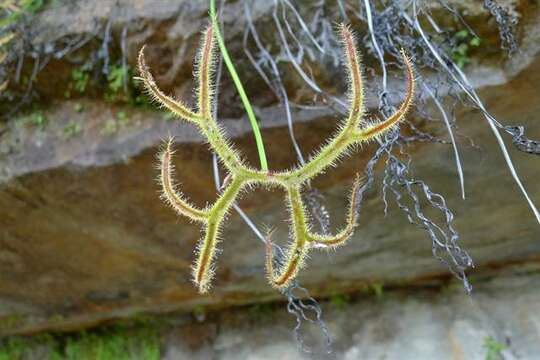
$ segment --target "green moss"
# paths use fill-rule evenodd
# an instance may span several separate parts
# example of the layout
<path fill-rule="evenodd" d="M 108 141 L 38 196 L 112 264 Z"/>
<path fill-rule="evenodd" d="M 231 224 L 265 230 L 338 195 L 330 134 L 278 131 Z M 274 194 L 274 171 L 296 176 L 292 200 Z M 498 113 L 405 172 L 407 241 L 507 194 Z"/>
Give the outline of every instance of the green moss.
<path fill-rule="evenodd" d="M 39 129 L 43 129 L 45 126 L 47 122 L 47 118 L 45 116 L 41 111 L 36 111 L 38 112 L 33 113 L 30 118 L 30 123 L 39 128 Z"/>
<path fill-rule="evenodd" d="M 124 83 L 128 84 L 128 72 L 129 74 L 128 68 L 120 65 L 114 65 L 109 68 L 109 73 L 107 77 L 109 90 L 115 94 L 119 93 L 123 87 Z"/>
<path fill-rule="evenodd" d="M 122 64 L 114 64 L 109 67 L 107 78 L 106 89 L 104 96 L 104 100 L 108 102 L 123 103 L 135 107 L 149 107 L 150 103 L 147 97 L 143 95 L 137 82 L 134 77 L 133 70 L 128 64 L 125 68 Z"/>
<path fill-rule="evenodd" d="M 101 360 L 144 359 L 159 359 L 159 344 L 157 334 L 147 329 L 144 331 L 140 331 L 130 334 L 128 332 L 118 331 L 108 332 L 104 334 L 99 334 L 83 333 L 81 337 L 68 338 L 62 355 L 64 359 L 82 360 L 91 359 Z"/>
<path fill-rule="evenodd" d="M 0 360 L 15 360 L 21 358 L 24 353 L 28 349 L 26 343 L 22 339 L 16 338 L 10 338 L 3 342 L 2 346 L 0 348 Z"/>
<path fill-rule="evenodd" d="M 71 97 L 73 91 L 75 91 L 82 94 L 86 91 L 90 80 L 90 74 L 91 66 L 86 64 L 78 68 L 72 70 L 71 75 L 71 81 L 68 86 L 68 89 L 65 94 L 67 98 Z"/>
<path fill-rule="evenodd" d="M 127 127 L 130 123 L 130 118 L 127 112 L 123 111 L 118 111 L 115 115 L 115 117 L 106 121 L 102 128 L 101 133 L 106 136 L 112 135 L 118 132 L 122 128 Z"/>
<path fill-rule="evenodd" d="M 462 30 L 457 32 L 453 35 L 453 41 L 455 42 L 456 46 L 453 48 L 451 53 L 452 59 L 461 69 L 471 62 L 470 57 L 470 53 L 472 49 L 478 47 L 480 44 L 480 39 L 477 37 L 471 34 L 466 30 Z"/>
<path fill-rule="evenodd" d="M 273 305 L 269 303 L 259 303 L 261 304 L 256 304 L 251 306 L 249 309 L 249 313 L 254 317 L 262 317 L 266 316 L 271 315 L 274 311 Z"/>
<path fill-rule="evenodd" d="M 82 131 L 81 125 L 79 123 L 75 122 L 70 122 L 69 124 L 65 126 L 63 130 L 63 135 L 65 139 L 70 138 L 80 134 Z"/>
<path fill-rule="evenodd" d="M 145 327 L 131 328 L 117 326 L 103 328 L 95 331 L 78 333 L 66 335 L 54 335 L 48 334 L 31 337 L 11 337 L 3 340 L 0 344 L 0 360 L 17 360 L 26 358 L 28 354 L 37 353 L 46 355 L 40 358 L 55 360 L 65 359 L 72 360 L 154 360 L 160 359 L 159 335 L 156 327 Z"/>
<path fill-rule="evenodd" d="M 29 14 L 35 14 L 43 9 L 47 2 L 46 0 L 22 0 L 16 4 L 16 10 L 11 12 L 7 15 L 1 18 L 0 19 L 0 28 L 6 27 L 14 24 L 21 19 L 24 15 Z M 5 5 L 0 3 L 0 7 L 3 7 Z"/>
<path fill-rule="evenodd" d="M 74 110 L 79 113 L 83 112 L 84 110 L 84 106 L 80 103 L 76 103 L 74 106 Z"/>
<path fill-rule="evenodd" d="M 106 121 L 101 131 L 102 135 L 109 136 L 114 134 L 118 131 L 119 127 L 117 122 L 116 119 L 111 119 L 107 121 Z"/>
<path fill-rule="evenodd" d="M 494 339 L 493 337 L 489 336 L 484 339 L 484 348 L 486 349 L 486 353 L 485 360 L 497 360 L 502 358 L 502 351 L 506 349 L 506 345 L 503 344 Z"/>
<path fill-rule="evenodd" d="M 41 109 L 35 109 L 31 111 L 31 112 L 19 115 L 15 120 L 16 123 L 23 126 L 28 124 L 39 129 L 39 130 L 43 130 L 48 122 L 47 118 Z"/>
<path fill-rule="evenodd" d="M 377 298 L 382 298 L 384 293 L 384 284 L 382 283 L 372 283 L 374 284 L 370 284 L 371 289 Z"/>
<path fill-rule="evenodd" d="M 129 124 L 129 118 L 128 114 L 124 111 L 120 111 L 116 113 L 116 117 L 120 125 L 125 126 Z"/>
<path fill-rule="evenodd" d="M 31 337 L 27 337 L 15 336 L 5 339 L 0 342 L 0 360 L 16 360 L 32 358 L 32 354 L 38 350 L 45 349 L 44 354 L 49 356 L 44 359 L 62 359 L 53 357 L 51 355 L 58 352 L 57 351 L 58 344 L 50 334 L 42 334 Z"/>
<path fill-rule="evenodd" d="M 351 300 L 350 295 L 346 294 L 334 294 L 334 295 L 330 297 L 330 302 L 332 306 L 338 310 L 342 310 L 349 304 Z"/>

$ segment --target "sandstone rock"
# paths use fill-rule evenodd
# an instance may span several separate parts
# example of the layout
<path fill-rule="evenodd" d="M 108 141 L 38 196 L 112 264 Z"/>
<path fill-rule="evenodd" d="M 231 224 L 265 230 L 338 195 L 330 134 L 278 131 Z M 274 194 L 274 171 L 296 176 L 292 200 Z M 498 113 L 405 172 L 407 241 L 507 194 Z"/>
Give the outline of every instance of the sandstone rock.
<path fill-rule="evenodd" d="M 200 235 L 198 227 L 178 217 L 158 199 L 154 158 L 160 140 L 170 133 L 177 137 L 177 175 L 184 191 L 200 206 L 215 198 L 210 152 L 191 126 L 165 121 L 161 113 L 108 106 L 95 99 L 82 100 L 85 112 L 75 112 L 73 102 L 57 100 L 47 111 L 47 117 L 55 120 L 44 131 L 13 120 L 4 127 L 0 139 L 0 277 L 0 334 L 29 333 L 48 329 L 71 330 L 141 313 L 161 313 L 192 310 L 195 306 L 222 307 L 280 299 L 280 294 L 268 287 L 263 274 L 264 248 L 236 214 L 232 214 L 223 237 L 215 286 L 210 296 L 199 296 L 190 282 L 190 270 L 194 249 Z M 459 143 L 464 161 L 467 200 L 461 201 L 451 146 L 442 144 L 416 145 L 408 149 L 413 156 L 415 176 L 422 178 L 447 199 L 456 216 L 456 227 L 461 233 L 463 247 L 471 251 L 479 273 L 517 263 L 536 263 L 540 253 L 539 228 L 512 180 L 486 123 L 476 111 L 458 108 Z M 431 255 L 431 245 L 426 233 L 410 224 L 393 204 L 385 218 L 379 187 L 366 200 L 355 237 L 345 247 L 329 255 L 315 252 L 299 279 L 314 295 L 323 295 L 360 289 L 373 282 L 395 287 L 446 282 L 452 275 Z M 519 66 L 528 66 L 508 83 L 482 89 L 481 94 L 492 113 L 506 122 L 525 125 L 530 136 L 538 139 L 540 102 L 538 89 L 540 62 L 533 47 L 526 60 L 505 71 L 487 71 L 491 84 L 504 82 Z M 142 0 L 133 6 L 121 1 L 117 16 L 128 22 L 143 16 L 167 24 L 170 37 L 159 44 L 177 49 L 179 40 L 197 34 L 200 23 L 177 20 L 171 27 L 168 21 L 181 11 L 200 15 L 203 23 L 205 8 L 194 2 L 163 1 L 163 9 Z M 323 191 L 336 228 L 341 224 L 348 188 L 355 171 L 361 170 L 375 149 L 367 147 L 334 170 L 316 179 L 314 186 Z M 280 170 L 295 164 L 282 110 L 269 105 L 260 111 L 271 167 Z M 282 193 L 258 190 L 242 199 L 241 205 L 258 225 L 277 226 L 276 238 L 284 242 L 287 236 Z M 296 135 L 306 154 L 314 150 L 334 130 L 337 120 L 332 114 L 304 110 L 294 114 Z M 519 172 L 537 205 L 540 201 L 538 158 L 512 151 Z M 252 164 L 257 164 L 254 143 L 246 119 L 224 119 L 223 124 Z M 73 21 L 65 34 L 55 27 L 56 17 L 46 11 L 38 24 L 62 36 L 91 30 L 91 22 Z M 77 11 L 105 18 L 111 9 L 103 3 L 77 2 Z M 64 129 L 71 121 L 82 121 L 81 135 L 66 137 Z M 174 82 L 181 76 L 175 73 L 160 78 L 160 82 Z M 191 63 L 191 50 L 178 60 L 183 64 Z M 122 123 L 117 120 L 119 111 L 125 111 L 129 122 Z M 151 36 L 133 42 L 134 46 L 149 40 Z M 67 16 L 75 10 L 67 8 L 60 13 Z M 49 39 L 53 36 L 44 30 L 40 34 Z M 115 123 L 114 132 L 106 126 Z M 478 147 L 471 146 L 469 136 Z M 161 57 L 171 59 L 170 53 Z"/>
<path fill-rule="evenodd" d="M 293 330 L 297 320 L 285 311 L 285 303 L 261 304 L 215 312 L 198 311 L 198 315 L 169 315 L 152 319 L 139 319 L 139 325 L 128 322 L 85 333 L 51 337 L 36 337 L 10 339 L 24 351 L 23 360 L 56 358 L 88 358 L 129 356 L 129 358 L 154 359 L 158 358 L 167 360 L 186 359 L 194 360 L 265 359 L 386 359 L 393 360 L 470 359 L 474 360 L 497 359 L 538 359 L 540 352 L 538 325 L 540 301 L 538 264 L 508 266 L 502 271 L 474 279 L 475 291 L 471 296 L 464 294 L 460 286 L 424 287 L 410 287 L 406 289 L 383 289 L 374 294 L 369 291 L 355 292 L 347 295 L 336 293 L 327 301 L 322 302 L 323 317 L 332 340 L 329 347 L 320 329 L 303 321 L 301 337 L 307 352 L 301 351 Z M 0 354 L 7 358 L 5 350 L 0 346 Z"/>
<path fill-rule="evenodd" d="M 331 303 L 324 303 L 325 319 L 333 339 L 333 353 L 325 354 L 323 340 L 316 330 L 307 328 L 304 334 L 306 343 L 316 355 L 302 354 L 291 337 L 291 329 L 294 321 L 285 311 L 254 315 L 247 309 L 239 313 L 223 314 L 202 324 L 184 324 L 167 335 L 164 347 L 164 359 L 190 358 L 195 360 L 212 358 L 221 360 L 242 358 L 255 359 L 356 359 L 419 359 L 460 359 L 483 360 L 488 358 L 521 359 L 538 359 L 540 352 L 537 327 L 539 306 L 538 275 L 512 275 L 497 274 L 497 278 L 477 284 L 475 294 L 470 298 L 459 289 L 447 289 L 441 292 L 417 289 L 414 293 L 390 292 L 378 297 L 361 296 L 354 301 L 338 307 Z M 200 341 L 192 342 L 189 338 L 196 338 Z"/>

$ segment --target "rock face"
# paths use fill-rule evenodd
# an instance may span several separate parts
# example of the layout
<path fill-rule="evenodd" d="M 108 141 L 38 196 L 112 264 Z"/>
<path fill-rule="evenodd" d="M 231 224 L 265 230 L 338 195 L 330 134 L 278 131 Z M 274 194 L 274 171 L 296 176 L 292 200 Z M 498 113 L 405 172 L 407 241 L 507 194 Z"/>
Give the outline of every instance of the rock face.
<path fill-rule="evenodd" d="M 346 360 L 367 359 L 440 360 L 461 359 L 481 360 L 490 359 L 538 359 L 540 352 L 538 323 L 540 306 L 539 281 L 538 275 L 501 275 L 498 279 L 476 285 L 475 294 L 470 298 L 459 289 L 449 289 L 438 293 L 417 289 L 415 295 L 400 293 L 383 294 L 375 299 L 365 296 L 355 302 L 338 306 L 331 303 L 323 304 L 327 326 L 332 335 L 333 345 L 331 354 L 324 354 L 324 339 L 313 329 L 305 329 L 305 342 L 316 355 L 301 354 L 296 343 L 291 338 L 291 329 L 294 321 L 284 311 L 253 315 L 249 310 L 242 313 L 224 314 L 217 318 L 210 318 L 201 324 L 180 326 L 169 333 L 163 346 L 164 359 L 218 359 L 223 360 L 243 358 L 250 359 L 342 359 Z M 508 311 L 508 304 L 512 304 L 513 311 Z"/>
<path fill-rule="evenodd" d="M 23 359 L 49 359 L 65 352 L 69 359 L 95 359 L 101 354 L 111 354 L 110 359 L 125 356 L 129 358 L 174 360 L 181 359 L 199 360 L 268 359 L 342 359 L 346 360 L 367 359 L 411 360 L 452 359 L 482 360 L 489 359 L 538 359 L 540 352 L 538 321 L 540 312 L 540 302 L 538 265 L 508 266 L 494 278 L 478 278 L 474 280 L 475 292 L 470 296 L 464 294 L 460 286 L 420 287 L 397 290 L 378 290 L 375 296 L 369 290 L 348 295 L 336 294 L 328 301 L 322 302 L 323 318 L 332 340 L 329 346 L 320 328 L 303 321 L 301 328 L 301 338 L 308 353 L 301 351 L 293 330 L 297 320 L 285 311 L 285 304 L 263 304 L 207 313 L 199 311 L 196 315 L 169 315 L 151 325 L 134 328 L 125 323 L 122 331 L 102 328 L 101 333 L 89 332 L 81 336 L 87 341 L 76 342 L 68 335 L 63 338 L 71 350 L 62 352 L 54 341 L 34 338 L 16 339 L 25 345 Z M 147 339 L 153 339 L 150 346 L 140 349 Z"/>
<path fill-rule="evenodd" d="M 55 120 L 44 130 L 13 121 L 5 125 L 1 133 L 0 184 L 0 334 L 28 333 L 51 329 L 69 330 L 94 325 L 106 320 L 143 313 L 160 313 L 191 310 L 197 306 L 222 307 L 280 299 L 280 295 L 268 286 L 263 273 L 264 248 L 237 214 L 231 214 L 223 236 L 214 288 L 208 296 L 197 295 L 190 278 L 190 266 L 200 233 L 198 227 L 177 216 L 159 200 L 154 164 L 158 143 L 170 133 L 177 137 L 176 169 L 183 191 L 201 206 L 215 198 L 211 154 L 191 126 L 164 121 L 163 114 L 148 110 L 130 109 L 89 99 L 56 102 L 47 111 L 47 117 Z M 407 150 L 412 154 L 415 176 L 426 180 L 436 192 L 443 194 L 454 211 L 462 246 L 471 252 L 476 264 L 475 272 L 483 274 L 515 264 L 536 265 L 540 255 L 540 230 L 512 179 L 485 121 L 475 110 L 456 108 L 460 135 L 458 139 L 464 165 L 467 200 L 461 200 L 451 146 L 444 144 L 415 145 Z M 392 202 L 385 217 L 380 187 L 367 197 L 355 235 L 345 247 L 329 255 L 315 252 L 300 276 L 301 284 L 320 296 L 360 289 L 372 283 L 393 287 L 445 283 L 451 276 L 446 268 L 432 257 L 430 240 L 422 230 L 412 226 Z M 383 340 L 368 353 L 349 342 L 344 358 L 373 358 L 387 354 L 391 359 L 405 343 L 408 325 L 424 333 L 441 332 L 454 339 L 445 345 L 444 352 L 469 354 L 468 340 L 476 350 L 479 345 L 464 334 L 475 326 L 458 316 L 438 325 L 430 324 L 429 314 L 450 313 L 453 306 L 466 301 L 456 295 L 450 306 L 426 300 L 408 300 L 401 311 L 399 300 L 374 307 L 382 320 L 406 314 L 392 338 L 392 348 Z M 529 136 L 539 138 L 540 91 L 540 58 L 528 47 L 518 75 L 500 85 L 481 88 L 480 93 L 491 113 L 507 122 L 526 126 Z M 342 223 L 347 191 L 353 177 L 373 154 L 374 148 L 368 146 L 335 169 L 316 179 L 313 185 L 322 192 L 336 228 Z M 151 1 L 136 1 L 134 6 L 116 16 L 126 22 L 159 9 L 166 24 L 171 10 L 185 17 L 200 13 L 200 22 L 179 20 L 168 31 L 176 30 L 178 37 L 189 38 L 199 31 L 206 9 L 196 1 L 165 1 L 156 8 Z M 270 104 L 260 111 L 272 169 L 284 169 L 294 164 L 293 150 L 281 109 Z M 245 196 L 240 205 L 258 225 L 277 226 L 276 239 L 287 239 L 286 216 L 282 193 L 257 190 Z M 338 120 L 329 113 L 304 110 L 294 113 L 297 138 L 306 153 L 314 150 L 334 129 Z M 534 201 L 540 204 L 540 168 L 537 157 L 512 151 L 516 166 Z M 230 118 L 222 121 L 230 135 L 252 164 L 257 164 L 254 144 L 246 119 Z M 354 338 L 377 342 L 370 328 L 350 324 Z M 80 12 L 107 13 L 107 8 L 98 5 L 106 2 L 77 2 Z M 112 134 L 103 130 L 121 111 L 130 119 Z M 168 67 L 177 69 L 191 62 L 192 50 L 177 54 L 161 54 L 162 58 L 180 57 L 181 63 Z M 523 281 L 529 292 L 522 295 L 528 305 L 540 296 L 534 289 L 538 280 Z M 506 307 L 513 298 L 504 292 L 495 292 L 492 307 Z M 81 135 L 65 137 L 65 126 L 74 121 L 81 121 Z M 435 351 L 440 345 L 417 343 L 410 350 L 410 359 L 420 351 Z M 50 24 L 58 19 L 46 11 L 36 28 Z M 176 81 L 181 73 L 160 78 L 164 83 Z M 519 65 L 514 65 L 503 75 L 513 75 Z M 334 327 L 347 317 L 345 313 L 336 318 Z M 146 36 L 133 46 L 156 39 Z M 83 21 L 78 23 L 81 32 L 89 31 Z M 414 315 L 432 306 L 420 319 Z M 83 104 L 84 112 L 75 111 L 76 104 Z M 386 323 L 377 332 L 393 327 Z M 490 299 L 489 288 L 481 298 Z M 186 80 L 184 90 L 192 88 Z M 40 35 L 51 38 L 43 29 Z M 153 13 L 156 23 L 161 15 Z M 62 9 L 68 17 L 71 9 Z M 525 36 L 536 36 L 532 30 Z"/>

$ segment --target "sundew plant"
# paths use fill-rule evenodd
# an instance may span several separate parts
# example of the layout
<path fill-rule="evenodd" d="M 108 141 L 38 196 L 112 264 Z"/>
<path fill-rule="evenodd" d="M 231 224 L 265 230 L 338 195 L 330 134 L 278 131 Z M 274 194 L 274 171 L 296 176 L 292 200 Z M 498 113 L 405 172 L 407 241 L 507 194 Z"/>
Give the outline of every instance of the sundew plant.
<path fill-rule="evenodd" d="M 220 228 L 232 204 L 244 189 L 258 184 L 283 188 L 287 195 L 286 199 L 290 214 L 292 243 L 287 251 L 284 264 L 274 270 L 273 250 L 269 235 L 267 239 L 267 271 L 270 284 L 279 289 L 287 288 L 305 262 L 306 254 L 310 248 L 332 248 L 343 244 L 350 238 L 357 223 L 357 195 L 361 180 L 355 180 L 350 196 L 350 203 L 346 226 L 335 235 L 318 234 L 311 231 L 302 194 L 302 190 L 307 182 L 330 167 L 360 144 L 380 138 L 403 120 L 412 103 L 414 91 L 414 77 L 412 64 L 406 54 L 402 52 L 402 59 L 405 64 L 408 84 L 405 99 L 399 108 L 387 118 L 377 123 L 369 123 L 364 120 L 364 99 L 362 77 L 354 37 L 347 26 L 341 25 L 339 29 L 350 86 L 350 106 L 347 117 L 338 125 L 339 129 L 306 163 L 287 171 L 256 170 L 246 165 L 241 156 L 227 139 L 212 114 L 213 100 L 214 27 L 210 26 L 203 34 L 203 41 L 200 47 L 196 74 L 198 82 L 197 99 L 198 109 L 194 112 L 184 104 L 162 93 L 157 86 L 144 60 L 144 48 L 139 55 L 139 67 L 144 84 L 155 100 L 179 117 L 196 125 L 228 172 L 222 193 L 214 204 L 204 209 L 197 208 L 186 200 L 185 196 L 176 190 L 172 176 L 173 168 L 171 164 L 172 150 L 170 140 L 160 156 L 160 180 L 163 196 L 167 203 L 180 214 L 203 224 L 206 232 L 197 252 L 197 260 L 193 268 L 193 279 L 200 292 L 207 292 L 214 272 L 213 265 Z"/>
<path fill-rule="evenodd" d="M 466 293 L 472 291 L 466 273 L 475 263 L 460 243 L 460 234 L 454 223 L 454 213 L 447 203 L 445 194 L 434 192 L 433 185 L 413 174 L 414 159 L 407 154 L 408 146 L 420 143 L 441 143 L 451 147 L 453 156 L 449 160 L 455 169 L 455 190 L 464 199 L 468 196 L 467 181 L 462 166 L 465 160 L 457 140 L 459 122 L 453 110 L 457 104 L 474 109 L 482 115 L 486 131 L 492 134 L 525 206 L 540 224 L 540 215 L 513 162 L 514 155 L 535 156 L 540 155 L 540 142 L 529 139 L 523 126 L 510 126 L 490 113 L 467 75 L 467 66 L 474 65 L 474 52 L 482 48 L 484 41 L 453 5 L 459 3 L 445 0 L 315 0 L 311 1 L 269 0 L 264 3 L 265 17 L 258 13 L 257 0 L 241 0 L 233 2 L 209 0 L 209 26 L 203 29 L 195 67 L 196 100 L 193 108 L 162 92 L 145 61 L 143 48 L 138 59 L 140 78 L 153 99 L 177 118 L 191 123 L 205 138 L 213 155 L 213 172 L 218 199 L 210 206 L 202 208 L 192 205 L 176 184 L 173 163 L 174 139 L 167 139 L 159 156 L 159 180 L 163 199 L 180 215 L 200 225 L 204 234 L 198 246 L 191 276 L 200 293 L 210 292 L 218 262 L 220 234 L 230 212 L 238 212 L 260 243 L 260 251 L 266 253 L 264 266 L 268 283 L 287 298 L 287 310 L 296 317 L 295 335 L 303 350 L 310 351 L 304 344 L 303 327 L 305 323 L 319 326 L 329 352 L 330 340 L 319 305 L 301 285 L 297 276 L 303 267 L 309 272 L 309 252 L 314 249 L 332 249 L 346 243 L 354 231 L 361 232 L 362 224 L 359 216 L 369 191 L 379 186 L 385 208 L 396 207 L 411 225 L 421 228 L 427 236 L 426 247 L 462 282 Z M 2 118 L 8 119 L 38 98 L 37 77 L 50 61 L 63 60 L 73 64 L 66 94 L 69 99 L 81 96 L 106 83 L 106 101 L 147 105 L 132 77 L 135 66 L 128 63 L 128 23 L 117 28 L 110 19 L 96 24 L 95 32 L 50 42 L 45 46 L 34 45 L 29 29 L 33 14 L 48 6 L 53 7 L 57 1 L 0 1 L 0 96 L 11 101 Z M 256 96 L 245 90 L 234 64 L 243 61 L 256 75 L 260 91 L 267 91 L 281 107 L 298 166 L 286 171 L 273 171 L 265 151 L 263 134 L 258 127 L 265 119 L 257 119 L 249 99 Z M 353 182 L 348 198 L 345 226 L 333 235 L 324 197 L 311 182 L 315 176 L 330 172 L 339 161 L 360 152 L 369 152 L 369 160 Z M 237 199 L 255 186 L 282 189 L 289 210 L 290 230 L 287 248 L 282 248 L 269 231 L 262 231 L 237 204 Z M 260 162 L 257 168 L 248 165 L 221 128 L 218 108 L 221 79 L 226 76 L 231 77 L 252 128 Z M 335 132 L 314 154 L 307 154 L 296 139 L 294 111 L 300 108 L 310 108 L 338 115 L 342 120 L 335 124 Z M 509 58 L 519 53 L 517 27 L 519 18 L 497 0 L 474 1 L 493 19 L 502 52 Z M 326 88 L 324 75 L 349 86 L 347 92 Z M 232 57 L 228 52 L 227 42 L 239 34 L 241 42 Z M 235 8 L 235 33 L 223 14 L 230 6 Z M 293 96 L 289 80 L 293 77 L 301 85 L 303 97 Z M 38 111 L 33 122 L 41 128 L 47 120 Z M 417 125 L 423 122 L 430 124 L 429 130 Z M 85 57 L 77 56 L 80 49 L 85 49 Z M 376 99 L 368 106 L 369 94 Z M 313 72 L 313 63 L 322 72 Z M 359 146 L 370 142 L 372 147 Z"/>
<path fill-rule="evenodd" d="M 462 198 L 467 196 L 459 149 L 454 136 L 455 119 L 443 100 L 444 96 L 454 97 L 458 101 L 479 108 L 498 143 L 512 176 L 536 218 L 540 222 L 538 211 L 521 182 L 500 132 L 510 135 L 517 150 L 535 154 L 540 153 L 538 142 L 526 139 L 524 127 L 506 127 L 489 113 L 463 71 L 470 47 L 478 46 L 481 40 L 456 11 L 443 1 L 437 3 L 466 29 L 454 35 L 444 31 L 436 22 L 429 7 L 421 1 L 392 1 L 362 0 L 356 3 L 339 0 L 335 3 L 319 1 L 307 6 L 309 13 L 303 14 L 290 0 L 274 0 L 272 9 L 273 35 L 278 51 L 266 45 L 253 19 L 251 0 L 245 0 L 243 4 L 246 24 L 244 35 L 244 52 L 263 81 L 276 96 L 284 109 L 299 165 L 289 171 L 275 172 L 269 169 L 262 137 L 249 100 L 226 47 L 215 1 L 210 1 L 211 25 L 203 34 L 197 62 L 197 110 L 191 109 L 160 91 L 144 61 L 143 50 L 139 58 L 141 77 L 147 89 L 155 100 L 174 114 L 198 127 L 214 154 L 214 170 L 219 197 L 213 205 L 203 209 L 194 207 L 176 188 L 172 175 L 172 139 L 167 141 L 160 155 L 160 180 L 164 200 L 178 213 L 202 225 L 205 234 L 197 249 L 192 279 L 200 292 L 208 292 L 215 269 L 214 262 L 220 229 L 230 209 L 234 208 L 265 244 L 267 277 L 271 285 L 283 292 L 289 299 L 288 309 L 297 316 L 298 325 L 295 329 L 299 343 L 303 344 L 300 326 L 303 320 L 319 323 L 328 343 L 329 339 L 317 302 L 310 298 L 307 306 L 293 295 L 293 289 L 300 288 L 296 279 L 297 273 L 305 264 L 306 255 L 311 248 L 331 248 L 343 244 L 353 234 L 364 195 L 374 184 L 376 163 L 384 161 L 383 200 L 387 208 L 392 197 L 410 222 L 423 228 L 431 239 L 434 256 L 448 265 L 449 269 L 462 281 L 467 292 L 472 291 L 466 276 L 466 270 L 473 266 L 473 260 L 458 244 L 459 234 L 453 226 L 453 214 L 446 204 L 444 196 L 433 192 L 427 183 L 413 177 L 409 163 L 392 150 L 414 142 L 443 142 L 453 146 L 457 178 Z M 345 117 L 337 126 L 338 130 L 316 153 L 306 158 L 295 138 L 291 107 L 281 70 L 285 66 L 291 67 L 313 93 L 324 100 L 324 104 Z M 375 141 L 379 147 L 365 168 L 364 175 L 356 178 L 349 196 L 349 206 L 345 228 L 333 235 L 329 233 L 329 215 L 324 205 L 324 198 L 317 190 L 307 186 L 313 177 L 325 171 L 365 141 Z M 261 169 L 249 168 L 218 125 L 216 100 L 222 63 L 215 60 L 214 48 L 216 39 L 224 63 L 237 89 L 252 126 L 259 154 Z M 238 195 L 255 185 L 283 188 L 290 216 L 290 244 L 285 251 L 271 241 L 271 233 L 263 234 L 235 202 Z M 378 95 L 378 120 L 366 120 L 365 113 L 363 77 L 356 44 L 359 40 L 368 45 L 369 55 L 378 62 L 382 83 Z M 347 72 L 348 96 L 344 98 L 326 92 L 304 66 L 305 61 L 331 62 L 337 67 L 342 58 Z M 448 134 L 448 140 L 421 131 L 411 122 L 406 122 L 413 135 L 405 136 L 397 128 L 412 104 L 415 87 L 418 93 L 416 114 L 421 117 L 432 118 L 437 115 Z M 494 1 L 485 1 L 484 6 L 495 18 L 500 30 L 501 46 L 510 56 L 517 50 L 514 29 L 517 20 Z M 408 84 L 403 94 L 389 88 L 388 81 L 396 67 L 406 74 Z M 343 23 L 362 23 L 368 30 L 362 37 L 354 37 L 349 26 L 341 25 L 336 32 L 333 25 L 337 20 L 327 15 L 339 13 Z M 441 213 L 444 221 L 440 223 L 426 215 L 425 204 Z M 222 164 L 226 172 L 223 184 L 217 163 Z M 434 104 L 438 115 L 424 109 L 428 103 Z M 310 309 L 316 313 L 314 319 L 304 316 Z M 400 105 L 395 105 L 398 95 L 405 99 Z M 313 223 L 317 223 L 319 232 L 313 231 Z M 419 70 L 413 73 L 413 64 Z"/>

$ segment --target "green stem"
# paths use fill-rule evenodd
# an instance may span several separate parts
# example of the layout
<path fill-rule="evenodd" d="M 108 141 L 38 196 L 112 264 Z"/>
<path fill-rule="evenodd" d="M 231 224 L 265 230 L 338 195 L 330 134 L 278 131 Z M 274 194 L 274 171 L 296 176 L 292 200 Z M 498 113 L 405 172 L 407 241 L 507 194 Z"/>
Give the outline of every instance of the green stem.
<path fill-rule="evenodd" d="M 228 52 L 221 34 L 219 24 L 217 20 L 215 0 L 210 0 L 210 14 L 216 38 L 224 61 L 236 87 L 247 114 L 250 122 L 255 139 L 260 161 L 261 168 L 264 172 L 268 170 L 268 166 L 263 142 L 260 130 L 258 126 L 256 118 L 244 88 Z"/>

